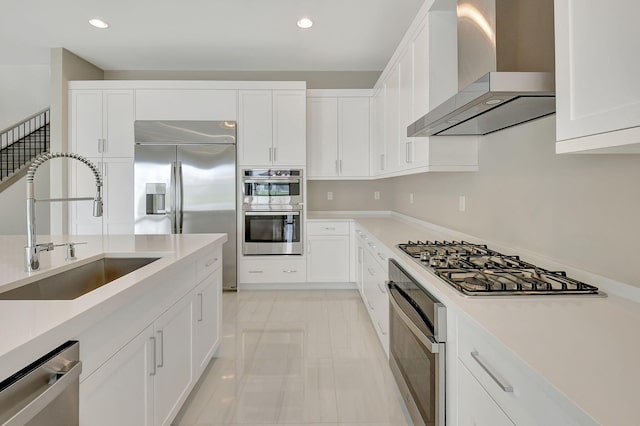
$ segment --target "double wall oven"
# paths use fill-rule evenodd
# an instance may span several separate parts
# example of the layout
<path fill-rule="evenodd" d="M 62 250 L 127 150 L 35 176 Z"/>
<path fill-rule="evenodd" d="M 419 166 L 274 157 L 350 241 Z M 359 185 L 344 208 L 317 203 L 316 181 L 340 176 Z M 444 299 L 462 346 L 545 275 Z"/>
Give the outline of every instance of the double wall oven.
<path fill-rule="evenodd" d="M 303 218 L 303 171 L 298 169 L 284 170 L 262 169 L 247 169 L 242 171 L 243 211 L 243 255 L 299 255 L 303 254 L 302 240 Z"/>

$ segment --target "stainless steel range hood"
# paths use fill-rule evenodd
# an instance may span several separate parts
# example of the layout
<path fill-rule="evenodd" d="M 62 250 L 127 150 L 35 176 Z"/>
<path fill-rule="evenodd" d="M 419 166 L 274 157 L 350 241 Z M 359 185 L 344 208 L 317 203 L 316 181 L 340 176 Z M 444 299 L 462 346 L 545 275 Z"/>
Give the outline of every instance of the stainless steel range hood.
<path fill-rule="evenodd" d="M 458 93 L 407 127 L 407 137 L 417 136 L 484 135 L 555 113 L 554 43 L 553 26 L 553 0 L 459 0 L 457 5 L 458 25 Z"/>

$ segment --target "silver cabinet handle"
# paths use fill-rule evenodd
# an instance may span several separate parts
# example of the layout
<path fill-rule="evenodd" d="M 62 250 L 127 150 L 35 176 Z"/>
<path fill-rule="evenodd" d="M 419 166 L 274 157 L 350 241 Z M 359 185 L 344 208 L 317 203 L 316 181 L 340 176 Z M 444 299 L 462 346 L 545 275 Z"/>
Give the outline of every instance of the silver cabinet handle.
<path fill-rule="evenodd" d="M 274 147 L 273 150 L 273 161 L 276 162 L 277 162 L 277 147 Z"/>
<path fill-rule="evenodd" d="M 339 160 L 339 172 L 342 173 L 343 171 L 343 161 L 341 160 Z"/>
<path fill-rule="evenodd" d="M 362 263 L 362 257 L 363 249 L 362 247 L 358 247 L 358 263 Z"/>
<path fill-rule="evenodd" d="M 105 137 L 103 140 L 103 152 L 106 153 L 108 152 L 108 141 Z"/>
<path fill-rule="evenodd" d="M 299 271 L 295 270 L 284 270 L 281 272 L 289 274 L 290 273 L 296 273 Z"/>
<path fill-rule="evenodd" d="M 156 338 L 152 336 L 150 339 L 152 341 L 153 355 L 153 363 L 152 361 L 153 370 L 148 374 L 151 376 L 155 376 L 156 374 L 157 351 L 156 346 Z"/>
<path fill-rule="evenodd" d="M 388 333 L 388 331 L 385 331 L 382 326 L 379 320 L 377 323 L 377 324 L 380 331 L 382 335 L 386 336 Z"/>
<path fill-rule="evenodd" d="M 409 141 L 408 143 L 407 141 L 408 147 L 408 161 L 409 163 L 413 163 L 414 159 L 413 146 L 414 141 Z"/>
<path fill-rule="evenodd" d="M 98 153 L 103 153 L 104 151 L 103 144 L 103 140 L 102 138 L 98 138 L 97 140 L 98 148 L 97 146 Z"/>
<path fill-rule="evenodd" d="M 408 163 L 409 163 L 409 142 L 406 142 L 405 145 L 405 162 Z"/>
<path fill-rule="evenodd" d="M 381 154 L 380 156 L 381 162 L 380 166 L 380 170 L 384 171 L 385 169 L 385 154 Z"/>
<path fill-rule="evenodd" d="M 377 254 L 380 259 L 384 261 L 385 261 L 389 260 L 383 255 L 379 252 Z"/>
<path fill-rule="evenodd" d="M 248 273 L 254 274 L 263 273 L 263 271 L 261 270 L 249 270 Z"/>
<path fill-rule="evenodd" d="M 481 357 L 477 350 L 470 353 L 472 357 L 483 369 L 494 381 L 504 392 L 513 392 L 513 387 L 502 379 L 498 373 L 493 370 Z"/>
<path fill-rule="evenodd" d="M 335 168 L 336 174 L 339 174 L 339 169 L 338 160 L 335 160 Z"/>
<path fill-rule="evenodd" d="M 202 322 L 203 320 L 203 295 L 202 293 L 198 293 L 199 301 L 199 315 L 198 322 Z"/>
<path fill-rule="evenodd" d="M 268 148 L 269 156 L 269 162 L 270 162 L 274 161 L 271 159 L 273 158 L 272 155 L 272 148 L 270 148 L 272 147 Z"/>
<path fill-rule="evenodd" d="M 384 287 L 379 283 L 377 283 L 378 288 L 383 294 L 387 294 L 387 293 Z"/>
<path fill-rule="evenodd" d="M 375 271 L 370 268 L 366 268 L 368 269 L 368 273 L 372 276 L 376 275 L 375 274 Z"/>
<path fill-rule="evenodd" d="M 164 366 L 164 354 L 163 345 L 164 347 L 163 330 L 158 330 L 157 333 L 159 337 L 160 355 L 160 361 L 161 362 L 157 363 L 157 367 L 160 368 Z"/>
<path fill-rule="evenodd" d="M 328 231 L 331 230 L 336 230 L 336 228 L 334 227 L 323 227 L 321 228 Z"/>
<path fill-rule="evenodd" d="M 220 259 L 216 257 L 217 258 L 212 259 L 205 263 L 205 267 L 209 267 L 215 263 Z"/>

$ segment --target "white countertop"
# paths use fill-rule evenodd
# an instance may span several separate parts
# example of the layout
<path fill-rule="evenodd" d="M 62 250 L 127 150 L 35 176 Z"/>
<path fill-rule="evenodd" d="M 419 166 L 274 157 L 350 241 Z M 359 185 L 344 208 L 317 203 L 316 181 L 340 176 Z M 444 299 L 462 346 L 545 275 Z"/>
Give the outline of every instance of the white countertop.
<path fill-rule="evenodd" d="M 398 243 L 419 239 L 440 240 L 453 238 L 444 231 L 437 231 L 391 216 L 354 215 L 314 212 L 307 214 L 311 220 L 354 219 L 393 253 L 395 259 L 449 308 L 472 319 L 582 410 L 602 425 L 640 425 L 640 336 L 640 304 L 614 295 L 603 298 L 571 296 L 551 296 L 492 298 L 464 297 L 446 283 L 416 263 L 395 247 Z M 600 287 L 600 282 L 588 282 Z"/>
<path fill-rule="evenodd" d="M 111 313 L 132 299 L 153 289 L 154 277 L 177 269 L 200 256 L 202 250 L 209 250 L 227 241 L 227 234 L 198 234 L 193 235 L 144 235 L 110 236 L 38 236 L 38 241 L 60 243 L 71 241 L 82 241 L 88 244 L 78 245 L 76 251 L 77 260 L 65 261 L 65 247 L 58 247 L 52 252 L 40 253 L 41 266 L 39 271 L 31 273 L 24 272 L 23 259 L 26 238 L 22 236 L 0 236 L 0 292 L 101 258 L 106 255 L 113 256 L 161 257 L 162 258 L 74 300 L 0 300 L 0 381 L 66 341 L 74 338 L 82 331 Z"/>

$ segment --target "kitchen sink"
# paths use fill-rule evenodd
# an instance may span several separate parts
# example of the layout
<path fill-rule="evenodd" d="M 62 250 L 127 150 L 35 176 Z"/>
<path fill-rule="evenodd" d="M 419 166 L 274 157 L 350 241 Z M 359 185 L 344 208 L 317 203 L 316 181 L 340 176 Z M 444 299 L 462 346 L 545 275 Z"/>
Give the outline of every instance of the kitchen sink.
<path fill-rule="evenodd" d="M 159 259 L 155 257 L 135 258 L 106 257 L 87 264 L 50 276 L 8 291 L 0 293 L 0 300 L 70 300 L 75 299 L 85 294 Z"/>

